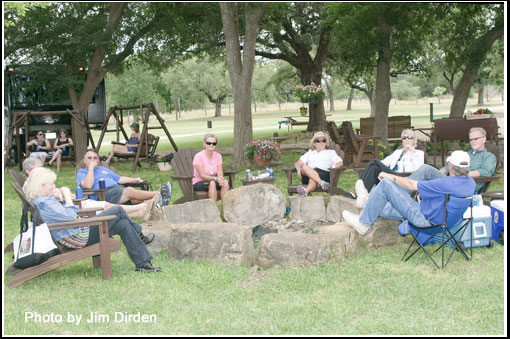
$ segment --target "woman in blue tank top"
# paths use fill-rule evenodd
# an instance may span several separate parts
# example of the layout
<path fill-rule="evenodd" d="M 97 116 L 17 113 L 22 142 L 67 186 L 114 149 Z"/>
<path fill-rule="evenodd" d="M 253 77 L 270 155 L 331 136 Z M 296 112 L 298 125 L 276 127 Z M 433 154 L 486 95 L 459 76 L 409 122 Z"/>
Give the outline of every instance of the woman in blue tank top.
<path fill-rule="evenodd" d="M 113 146 L 112 150 L 107 159 L 105 163 L 110 163 L 111 160 L 115 153 L 134 153 L 137 151 L 139 142 L 141 138 L 141 134 L 139 130 L 139 124 L 135 122 L 130 125 L 133 132 L 129 138 L 124 145 L 116 144 Z"/>

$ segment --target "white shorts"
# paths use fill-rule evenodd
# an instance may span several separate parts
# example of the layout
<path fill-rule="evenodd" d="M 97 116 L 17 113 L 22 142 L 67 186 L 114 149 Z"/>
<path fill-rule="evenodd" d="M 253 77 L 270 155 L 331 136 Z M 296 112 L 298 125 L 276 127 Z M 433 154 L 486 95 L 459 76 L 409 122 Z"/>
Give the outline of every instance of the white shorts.
<path fill-rule="evenodd" d="M 101 212 L 103 212 L 104 209 L 106 205 L 106 201 L 98 201 L 90 199 L 87 199 L 81 202 L 81 207 L 84 208 L 102 208 L 102 210 L 96 211 L 96 215 Z"/>

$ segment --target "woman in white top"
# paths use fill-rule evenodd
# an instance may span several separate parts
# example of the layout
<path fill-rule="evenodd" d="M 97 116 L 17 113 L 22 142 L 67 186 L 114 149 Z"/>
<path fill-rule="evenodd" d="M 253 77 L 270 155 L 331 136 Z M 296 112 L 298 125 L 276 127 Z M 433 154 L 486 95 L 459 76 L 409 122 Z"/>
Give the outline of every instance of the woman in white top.
<path fill-rule="evenodd" d="M 310 150 L 300 157 L 300 158 L 295 164 L 298 176 L 306 187 L 300 185 L 297 187 L 297 191 L 301 196 L 305 196 L 310 192 L 314 192 L 318 185 L 324 190 L 329 189 L 330 173 L 330 168 L 335 167 L 337 168 L 343 166 L 343 161 L 334 150 L 329 150 L 329 139 L 325 133 L 320 131 L 315 133 L 310 142 Z"/>
<path fill-rule="evenodd" d="M 379 183 L 378 175 L 382 172 L 391 173 L 391 174 L 407 172 L 413 172 L 424 164 L 424 152 L 416 149 L 417 142 L 414 130 L 406 129 L 402 131 L 401 136 L 404 147 L 396 149 L 393 153 L 382 160 L 371 160 L 361 175 L 355 186 L 357 197 L 357 208 L 363 208 L 365 203 L 368 198 L 368 191 L 372 189 L 373 186 Z"/>

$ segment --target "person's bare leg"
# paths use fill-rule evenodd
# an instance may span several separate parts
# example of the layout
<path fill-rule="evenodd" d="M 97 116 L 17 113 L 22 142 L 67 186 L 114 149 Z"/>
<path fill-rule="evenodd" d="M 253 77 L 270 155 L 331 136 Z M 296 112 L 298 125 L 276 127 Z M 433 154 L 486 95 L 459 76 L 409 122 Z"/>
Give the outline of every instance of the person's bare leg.
<path fill-rule="evenodd" d="M 47 163 L 51 166 L 54 161 L 58 158 L 59 154 L 63 153 L 62 152 L 62 149 L 57 149 L 54 154 L 52 158 L 52 159 Z"/>
<path fill-rule="evenodd" d="M 217 194 L 216 183 L 215 181 L 211 181 L 209 185 L 208 193 L 208 197 L 215 203 L 217 202 Z"/>
<path fill-rule="evenodd" d="M 124 153 L 128 152 L 126 146 L 122 145 L 115 144 L 112 149 L 112 150 L 109 155 L 105 162 L 109 164 L 111 160 L 115 153 Z"/>
<path fill-rule="evenodd" d="M 113 204 L 106 202 L 104 210 L 106 210 L 112 207 L 117 206 L 121 206 L 126 212 L 129 217 L 134 218 L 132 217 L 142 218 L 144 214 L 147 207 L 148 203 L 143 203 L 135 205 L 119 205 Z"/>
<path fill-rule="evenodd" d="M 126 187 L 123 191 L 123 192 L 120 199 L 119 200 L 119 204 L 121 204 L 131 199 L 132 203 L 141 203 L 145 201 L 145 200 L 149 200 L 153 198 L 154 196 L 158 194 L 158 192 L 156 191 L 150 191 L 138 190 L 131 187 Z"/>
<path fill-rule="evenodd" d="M 229 188 L 228 184 L 225 186 L 221 187 L 220 194 L 221 199 L 223 200 L 225 195 L 229 190 Z"/>
<path fill-rule="evenodd" d="M 309 166 L 308 165 L 304 165 L 301 170 L 303 174 L 310 178 L 308 185 L 307 186 L 307 191 L 310 192 L 314 192 L 321 180 L 319 175 L 318 172 Z"/>
<path fill-rule="evenodd" d="M 44 166 L 46 159 L 46 157 L 45 156 L 41 156 L 40 158 L 41 166 Z"/>
<path fill-rule="evenodd" d="M 62 154 L 60 153 L 62 153 L 61 151 L 56 160 L 57 166 L 56 164 L 57 168 L 57 173 L 59 173 L 62 159 Z"/>

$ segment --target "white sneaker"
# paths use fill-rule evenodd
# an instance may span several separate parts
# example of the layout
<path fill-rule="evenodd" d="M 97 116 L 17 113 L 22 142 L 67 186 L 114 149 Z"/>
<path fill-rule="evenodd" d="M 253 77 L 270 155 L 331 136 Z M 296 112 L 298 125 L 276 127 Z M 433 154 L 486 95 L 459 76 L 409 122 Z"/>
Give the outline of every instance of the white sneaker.
<path fill-rule="evenodd" d="M 363 235 L 367 233 L 370 228 L 370 227 L 360 222 L 359 219 L 360 215 L 352 213 L 346 210 L 345 209 L 342 213 L 343 219 L 351 226 L 360 234 Z"/>
<path fill-rule="evenodd" d="M 369 193 L 367 189 L 366 189 L 362 180 L 360 179 L 356 180 L 355 188 L 357 196 L 356 201 L 356 207 L 360 209 L 364 209 L 367 199 L 368 201 Z"/>
<path fill-rule="evenodd" d="M 366 192 L 368 193 L 367 189 L 366 189 L 364 184 L 362 180 L 360 179 L 358 179 L 355 184 L 355 188 L 356 194 L 357 195 L 361 194 L 362 192 Z"/>
<path fill-rule="evenodd" d="M 327 182 L 322 180 L 321 181 L 319 184 L 320 187 L 325 191 L 329 190 L 330 186 L 331 185 Z"/>

